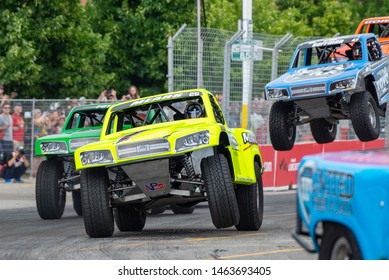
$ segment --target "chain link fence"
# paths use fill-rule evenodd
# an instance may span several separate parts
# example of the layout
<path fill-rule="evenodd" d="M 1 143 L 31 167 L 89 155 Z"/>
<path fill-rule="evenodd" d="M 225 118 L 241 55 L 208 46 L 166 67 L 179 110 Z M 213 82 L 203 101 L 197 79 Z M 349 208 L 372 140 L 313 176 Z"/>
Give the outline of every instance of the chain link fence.
<path fill-rule="evenodd" d="M 40 163 L 45 157 L 35 157 L 35 142 L 38 138 L 54 134 L 58 134 L 61 132 L 62 126 L 70 110 L 75 106 L 83 104 L 87 104 L 98 103 L 97 100 L 58 99 L 16 99 L 7 101 L 11 106 L 10 115 L 14 114 L 15 106 L 21 107 L 22 111 L 20 114 L 24 121 L 24 135 L 22 143 L 17 143 L 18 146 L 23 146 L 27 158 L 30 163 L 30 167 L 26 173 L 31 177 L 35 176 Z M 0 161 L 2 161 L 3 151 L 0 151 Z"/>

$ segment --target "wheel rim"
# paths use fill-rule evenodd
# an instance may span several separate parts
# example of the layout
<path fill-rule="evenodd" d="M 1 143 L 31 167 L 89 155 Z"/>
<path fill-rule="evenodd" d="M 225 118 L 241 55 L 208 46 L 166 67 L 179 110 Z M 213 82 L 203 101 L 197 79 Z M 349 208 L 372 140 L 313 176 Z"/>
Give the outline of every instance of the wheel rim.
<path fill-rule="evenodd" d="M 64 204 L 64 197 L 66 197 L 66 192 L 64 188 L 62 187 L 60 187 L 59 194 L 59 203 L 60 207 L 64 206 L 65 202 Z"/>
<path fill-rule="evenodd" d="M 290 141 L 293 137 L 293 127 L 291 124 L 288 128 L 288 138 Z"/>
<path fill-rule="evenodd" d="M 331 134 L 332 133 L 334 132 L 335 126 L 331 124 L 329 124 L 328 126 L 328 130 Z"/>
<path fill-rule="evenodd" d="M 344 237 L 340 237 L 340 238 L 336 240 L 333 247 L 330 260 L 331 259 L 334 260 L 347 260 L 351 259 L 352 251 L 350 244 L 346 238 Z"/>
<path fill-rule="evenodd" d="M 294 131 L 294 125 L 292 124 L 293 112 L 291 109 L 287 115 L 287 124 L 288 136 L 287 134 L 288 140 L 292 140 L 293 139 Z"/>
<path fill-rule="evenodd" d="M 377 124 L 375 111 L 373 106 L 370 101 L 368 104 L 368 112 L 370 124 L 371 124 L 373 128 L 376 128 Z"/>

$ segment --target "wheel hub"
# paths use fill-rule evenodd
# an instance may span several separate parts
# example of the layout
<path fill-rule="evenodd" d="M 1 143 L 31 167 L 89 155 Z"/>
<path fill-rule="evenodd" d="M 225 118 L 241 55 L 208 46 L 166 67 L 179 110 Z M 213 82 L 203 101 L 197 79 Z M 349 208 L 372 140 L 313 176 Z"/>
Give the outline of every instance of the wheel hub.
<path fill-rule="evenodd" d="M 376 128 L 377 125 L 376 116 L 374 109 L 371 103 L 368 103 L 368 110 L 369 120 L 373 128 Z"/>
<path fill-rule="evenodd" d="M 352 252 L 350 244 L 346 238 L 344 237 L 339 237 L 334 244 L 333 249 L 331 255 L 331 259 L 334 260 L 349 260 L 351 255 L 352 255 Z"/>

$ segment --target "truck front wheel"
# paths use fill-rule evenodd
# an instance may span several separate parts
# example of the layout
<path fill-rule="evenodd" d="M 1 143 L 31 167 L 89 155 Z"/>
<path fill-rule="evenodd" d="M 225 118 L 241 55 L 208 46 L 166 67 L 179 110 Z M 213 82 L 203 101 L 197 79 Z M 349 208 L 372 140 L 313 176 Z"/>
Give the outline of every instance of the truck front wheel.
<path fill-rule="evenodd" d="M 293 103 L 287 102 L 274 102 L 271 108 L 269 119 L 269 125 L 270 138 L 274 149 L 281 151 L 291 150 L 293 148 L 296 136 L 296 126 L 292 123 L 293 113 Z"/>
<path fill-rule="evenodd" d="M 42 162 L 39 166 L 36 179 L 36 203 L 39 216 L 43 219 L 60 219 L 62 216 L 64 211 L 66 199 L 66 191 L 61 187 L 58 182 L 63 176 L 64 169 L 62 161 L 55 159 L 51 159 Z"/>
<path fill-rule="evenodd" d="M 357 242 L 354 236 L 350 230 L 340 225 L 336 224 L 331 224 L 325 226 L 319 254 L 319 260 L 361 260 L 362 256 Z"/>
<path fill-rule="evenodd" d="M 81 186 L 81 190 L 82 210 L 84 218 L 84 223 L 87 234 L 91 237 L 111 237 L 114 231 L 114 221 L 112 208 L 110 207 L 108 190 L 109 184 L 108 175 L 105 168 L 91 168 L 82 171 L 80 180 Z"/>
<path fill-rule="evenodd" d="M 208 199 L 209 207 L 213 223 L 216 228 L 224 228 L 236 225 L 239 221 L 239 211 L 232 181 L 227 160 L 223 154 L 216 154 L 216 155 L 204 158 L 201 163 L 201 168 Z"/>

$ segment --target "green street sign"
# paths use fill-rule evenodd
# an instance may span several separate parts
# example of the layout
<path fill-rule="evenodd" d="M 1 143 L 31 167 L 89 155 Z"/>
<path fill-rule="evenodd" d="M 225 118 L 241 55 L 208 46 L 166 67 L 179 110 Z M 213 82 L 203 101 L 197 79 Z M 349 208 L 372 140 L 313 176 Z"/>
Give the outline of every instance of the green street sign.
<path fill-rule="evenodd" d="M 262 60 L 263 54 L 262 45 L 263 47 L 263 42 L 259 40 L 240 40 L 240 41 L 233 42 L 235 43 L 231 46 L 231 59 L 234 61 L 245 61 L 253 59 L 254 60 Z"/>

